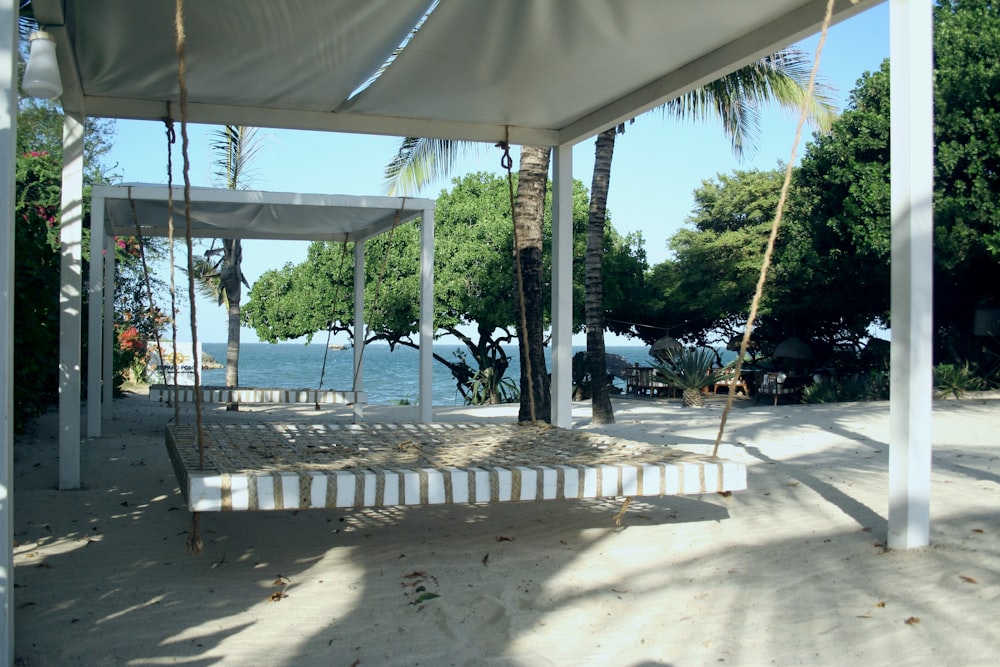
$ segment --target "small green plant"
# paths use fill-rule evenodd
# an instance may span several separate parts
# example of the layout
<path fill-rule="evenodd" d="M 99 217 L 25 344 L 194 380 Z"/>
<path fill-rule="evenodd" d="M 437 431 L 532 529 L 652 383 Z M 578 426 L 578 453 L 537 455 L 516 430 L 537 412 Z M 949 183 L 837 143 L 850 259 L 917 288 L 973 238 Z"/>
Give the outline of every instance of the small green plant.
<path fill-rule="evenodd" d="M 802 389 L 802 402 L 811 404 L 828 403 L 833 403 L 841 401 L 839 388 L 841 384 L 831 380 L 827 380 L 806 386 Z"/>
<path fill-rule="evenodd" d="M 503 403 L 511 403 L 519 400 L 519 392 L 516 384 L 512 379 L 503 377 L 493 366 L 478 370 L 469 382 L 469 393 L 466 399 L 469 405 L 481 405 Z"/>
<path fill-rule="evenodd" d="M 825 378 L 821 381 L 802 388 L 802 403 L 808 403 L 853 402 L 887 400 L 889 396 L 889 378 L 887 372 L 872 368 L 868 373 L 840 379 Z"/>
<path fill-rule="evenodd" d="M 682 400 L 686 407 L 702 407 L 706 404 L 703 391 L 726 378 L 727 374 L 720 369 L 713 370 L 713 364 L 716 359 L 716 353 L 711 349 L 702 347 L 680 350 L 671 354 L 663 361 L 654 364 L 656 374 L 669 384 L 682 390 Z"/>
<path fill-rule="evenodd" d="M 937 398 L 944 398 L 950 395 L 957 399 L 961 398 L 969 391 L 975 391 L 984 389 L 986 385 L 985 380 L 977 375 L 975 368 L 967 362 L 963 365 L 944 363 L 938 364 L 934 369 L 934 380 Z"/>

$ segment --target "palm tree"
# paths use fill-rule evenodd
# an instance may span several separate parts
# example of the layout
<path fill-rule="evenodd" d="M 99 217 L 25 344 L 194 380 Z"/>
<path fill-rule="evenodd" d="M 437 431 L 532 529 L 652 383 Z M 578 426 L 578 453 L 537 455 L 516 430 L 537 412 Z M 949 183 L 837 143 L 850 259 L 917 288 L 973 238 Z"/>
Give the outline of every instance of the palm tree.
<path fill-rule="evenodd" d="M 764 104 L 773 101 L 786 108 L 799 106 L 805 98 L 811 63 L 801 51 L 790 49 L 780 51 L 673 100 L 660 107 L 663 112 L 680 119 L 719 118 L 737 156 L 742 156 L 745 145 L 753 143 L 759 130 L 759 111 Z M 592 185 L 587 247 L 585 259 L 585 302 L 588 364 L 592 378 L 606 378 L 607 368 L 604 347 L 603 284 L 602 267 L 606 206 L 615 138 L 624 129 L 624 124 L 603 132 L 598 136 Z M 448 174 L 460 150 L 474 150 L 483 145 L 468 142 L 405 138 L 396 157 L 386 169 L 385 184 L 387 193 L 394 194 L 398 191 L 412 191 Z M 827 130 L 832 122 L 835 105 L 825 85 L 819 85 L 807 103 L 812 121 L 821 129 Z M 598 380 L 592 398 L 594 423 L 614 423 L 614 417 L 606 384 Z M 519 175 L 518 205 L 530 211 L 544 207 L 545 187 L 519 187 L 526 174 Z M 522 389 L 526 383 L 526 367 L 522 360 Z M 519 232 L 522 224 L 534 224 L 534 218 L 516 223 Z M 524 150 L 538 150 L 523 146 L 521 167 L 525 167 Z M 534 202 L 521 201 L 529 195 L 539 198 Z M 523 231 L 528 237 L 537 230 L 527 230 Z M 537 234 L 541 234 L 541 221 L 539 217 Z M 546 381 L 545 402 L 549 404 Z M 534 298 L 526 295 L 526 305 Z M 529 164 L 536 164 L 533 156 Z M 522 390 L 522 407 L 525 400 Z"/>
<path fill-rule="evenodd" d="M 203 294 L 217 299 L 218 304 L 227 309 L 226 387 L 239 387 L 238 368 L 240 345 L 240 335 L 242 286 L 251 287 L 242 271 L 242 247 L 240 239 L 221 239 L 221 244 L 217 247 L 214 241 L 203 257 L 195 261 L 192 270 Z M 250 164 L 260 146 L 256 133 L 257 129 L 252 127 L 227 125 L 217 131 L 212 147 L 216 155 L 216 174 L 225 181 L 225 188 L 233 190 L 247 187 L 250 177 Z M 238 411 L 238 403 L 228 403 L 227 410 Z"/>
<path fill-rule="evenodd" d="M 742 157 L 745 146 L 754 142 L 759 131 L 759 110 L 766 104 L 773 102 L 784 108 L 799 108 L 805 99 L 812 122 L 823 131 L 828 130 L 834 118 L 835 104 L 826 85 L 819 85 L 811 98 L 806 101 L 806 95 L 811 67 L 808 57 L 799 50 L 789 49 L 772 54 L 677 98 L 660 107 L 664 113 L 685 120 L 716 118 L 721 122 L 737 156 Z M 591 378 L 605 378 L 607 373 L 604 339 L 604 321 L 602 263 L 606 216 L 606 205 L 616 135 L 624 131 L 624 124 L 604 131 L 597 137 L 585 262 L 585 319 L 587 335 L 587 357 Z M 593 422 L 599 424 L 614 423 L 614 416 L 606 383 L 596 382 L 592 398 Z"/>

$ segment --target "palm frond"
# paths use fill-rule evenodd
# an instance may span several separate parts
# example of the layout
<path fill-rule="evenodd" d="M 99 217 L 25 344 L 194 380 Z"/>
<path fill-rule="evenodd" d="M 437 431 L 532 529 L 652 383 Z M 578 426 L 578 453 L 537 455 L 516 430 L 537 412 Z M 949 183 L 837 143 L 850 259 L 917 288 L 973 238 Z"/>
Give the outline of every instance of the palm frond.
<path fill-rule="evenodd" d="M 223 180 L 227 189 L 243 189 L 249 186 L 253 179 L 253 173 L 250 168 L 252 161 L 262 146 L 256 127 L 226 125 L 213 132 L 212 149 L 216 156 L 214 162 L 216 176 Z"/>
<path fill-rule="evenodd" d="M 215 300 L 222 298 L 219 267 L 219 263 L 210 261 L 207 257 L 201 256 L 194 256 L 190 272 L 194 279 L 196 289 L 203 297 Z M 185 267 L 180 267 L 183 272 L 187 274 L 189 270 Z"/>
<path fill-rule="evenodd" d="M 662 108 L 664 113 L 681 120 L 716 118 L 721 122 L 736 155 L 742 157 L 746 147 L 756 145 L 760 131 L 760 111 L 765 105 L 773 103 L 786 110 L 798 109 L 805 99 L 812 67 L 810 60 L 805 53 L 796 49 L 786 49 L 764 57 L 759 60 L 666 103 Z M 822 131 L 828 131 L 836 115 L 836 102 L 833 89 L 826 81 L 818 78 L 812 95 L 807 101 L 809 122 Z"/>
<path fill-rule="evenodd" d="M 439 179 L 448 178 L 459 156 L 477 153 L 485 144 L 476 142 L 407 137 L 402 140 L 395 156 L 385 169 L 383 184 L 383 192 L 389 196 L 412 195 L 418 193 L 424 186 Z"/>

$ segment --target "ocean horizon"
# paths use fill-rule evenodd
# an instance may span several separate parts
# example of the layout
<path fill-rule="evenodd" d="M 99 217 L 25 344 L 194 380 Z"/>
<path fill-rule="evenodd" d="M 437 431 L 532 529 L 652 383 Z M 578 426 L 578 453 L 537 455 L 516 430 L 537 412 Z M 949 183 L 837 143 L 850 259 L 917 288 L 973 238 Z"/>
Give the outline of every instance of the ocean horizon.
<path fill-rule="evenodd" d="M 241 343 L 239 370 L 239 383 L 241 387 L 348 390 L 352 385 L 354 350 L 349 347 L 327 351 L 325 343 L 314 342 L 309 344 L 297 343 Z M 363 362 L 364 389 L 369 393 L 369 404 L 391 405 L 403 402 L 416 403 L 418 399 L 418 350 L 397 345 L 393 351 L 386 343 L 366 345 Z M 433 363 L 433 405 L 460 405 L 464 402 L 453 377 L 444 365 L 436 359 Z M 620 355 L 630 364 L 648 365 L 654 360 L 648 354 L 648 345 L 619 345 L 606 347 L 606 353 Z M 225 368 L 203 370 L 201 383 L 205 385 L 225 385 Z M 226 343 L 202 343 L 202 350 L 221 364 L 225 363 Z M 518 381 L 520 371 L 516 345 L 504 350 L 512 359 L 505 377 Z M 457 344 L 435 344 L 435 353 L 452 360 L 456 351 L 466 349 Z M 550 348 L 546 347 L 547 368 L 551 371 Z M 323 380 L 320 384 L 324 353 L 327 357 Z M 573 354 L 585 350 L 585 346 L 573 346 Z M 617 380 L 618 384 L 624 389 L 624 382 Z"/>

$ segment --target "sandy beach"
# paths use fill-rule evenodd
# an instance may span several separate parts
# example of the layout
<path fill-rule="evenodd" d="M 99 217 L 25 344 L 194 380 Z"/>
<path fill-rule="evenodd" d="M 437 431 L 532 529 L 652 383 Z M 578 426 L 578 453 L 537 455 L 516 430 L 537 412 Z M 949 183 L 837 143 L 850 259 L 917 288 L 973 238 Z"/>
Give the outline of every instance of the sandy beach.
<path fill-rule="evenodd" d="M 613 520 L 621 502 L 606 500 L 368 510 L 201 514 L 204 553 L 196 558 L 184 549 L 191 520 L 165 449 L 164 430 L 174 411 L 135 393 L 119 401 L 102 437 L 82 443 L 82 490 L 57 491 L 57 415 L 53 412 L 34 422 L 14 446 L 16 664 L 26 667 L 81 665 L 504 665 L 524 667 L 539 665 L 1000 665 L 1000 392 L 935 402 L 931 547 L 907 551 L 886 551 L 888 403 L 765 406 L 742 400 L 730 416 L 721 456 L 747 464 L 749 489 L 734 494 L 636 499 L 618 527 Z M 718 427 L 721 401 L 697 411 L 673 401 L 616 398 L 616 425 L 591 426 L 588 403 L 573 404 L 576 427 L 703 454 L 709 453 Z M 245 421 L 345 420 L 348 410 L 255 406 L 233 414 L 212 405 L 205 419 Z M 436 408 L 436 419 L 454 421 L 514 421 L 516 407 Z M 369 406 L 368 421 L 414 422 L 413 406 Z"/>

